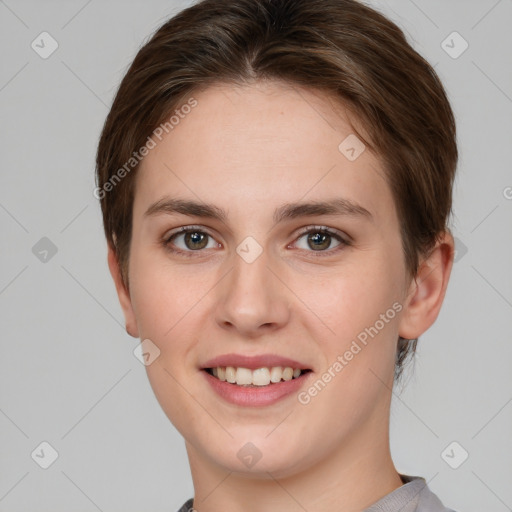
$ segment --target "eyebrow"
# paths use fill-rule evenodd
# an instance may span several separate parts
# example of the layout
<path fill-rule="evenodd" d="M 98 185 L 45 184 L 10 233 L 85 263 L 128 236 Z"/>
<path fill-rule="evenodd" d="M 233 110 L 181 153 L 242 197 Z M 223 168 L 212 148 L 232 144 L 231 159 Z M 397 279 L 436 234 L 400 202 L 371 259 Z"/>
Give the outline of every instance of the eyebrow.
<path fill-rule="evenodd" d="M 373 221 L 373 217 L 370 211 L 358 204 L 350 200 L 343 198 L 335 198 L 335 199 L 324 201 L 318 201 L 286 203 L 275 210 L 273 217 L 274 224 L 285 220 L 303 217 L 321 215 L 330 215 L 360 217 Z M 176 213 L 191 216 L 214 219 L 225 223 L 228 217 L 227 212 L 221 208 L 211 204 L 182 199 L 165 197 L 154 203 L 145 212 L 144 216 L 151 216 L 163 213 L 172 214 Z"/>

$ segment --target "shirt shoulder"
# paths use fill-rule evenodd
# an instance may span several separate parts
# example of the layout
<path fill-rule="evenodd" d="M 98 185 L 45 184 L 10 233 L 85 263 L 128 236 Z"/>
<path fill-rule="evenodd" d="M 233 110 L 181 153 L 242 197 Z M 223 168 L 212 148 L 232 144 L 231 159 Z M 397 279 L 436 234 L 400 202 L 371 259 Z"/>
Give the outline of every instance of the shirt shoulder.
<path fill-rule="evenodd" d="M 379 500 L 363 512 L 457 512 L 449 508 L 446 508 L 435 494 L 429 488 L 424 478 L 418 476 L 400 475 L 405 484 Z M 193 503 L 193 498 L 189 498 L 177 512 L 194 512 Z"/>
<path fill-rule="evenodd" d="M 178 511 L 179 512 L 192 512 L 196 509 L 193 508 L 193 498 L 191 498 L 187 500 Z"/>
<path fill-rule="evenodd" d="M 456 512 L 444 506 L 438 497 L 429 488 L 424 478 L 418 476 L 400 475 L 404 484 L 379 500 L 364 511 L 365 512 Z"/>

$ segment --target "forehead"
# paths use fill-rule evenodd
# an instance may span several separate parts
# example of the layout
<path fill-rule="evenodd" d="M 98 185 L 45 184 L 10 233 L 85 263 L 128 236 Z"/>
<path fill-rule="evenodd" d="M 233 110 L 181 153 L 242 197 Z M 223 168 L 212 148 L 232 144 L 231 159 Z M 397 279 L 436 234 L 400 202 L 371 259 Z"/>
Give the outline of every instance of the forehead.
<path fill-rule="evenodd" d="M 156 145 L 143 160 L 137 174 L 136 187 L 136 205 L 146 205 L 159 199 L 165 194 L 210 202 L 218 202 L 241 208 L 249 201 L 259 202 L 262 209 L 279 205 L 284 201 L 296 201 L 302 198 L 317 200 L 338 196 L 348 197 L 367 206 L 377 216 L 393 206 L 390 194 L 379 159 L 356 135 L 353 125 L 356 120 L 341 104 L 322 92 L 279 82 L 258 82 L 254 84 L 241 86 L 218 84 L 193 93 L 180 104 L 195 104 L 194 108 L 176 108 L 172 128 L 163 133 L 160 140 L 154 137 Z"/>

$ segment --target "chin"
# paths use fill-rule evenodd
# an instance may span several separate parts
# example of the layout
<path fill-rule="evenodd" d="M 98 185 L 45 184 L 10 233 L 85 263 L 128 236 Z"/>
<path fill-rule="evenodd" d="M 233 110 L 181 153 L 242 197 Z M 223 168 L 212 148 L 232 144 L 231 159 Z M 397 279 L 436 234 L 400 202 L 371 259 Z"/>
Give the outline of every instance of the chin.
<path fill-rule="evenodd" d="M 215 445 L 216 449 L 212 452 L 211 445 L 205 447 L 210 459 L 227 471 L 235 472 L 241 476 L 260 479 L 285 478 L 304 470 L 308 465 L 306 461 L 308 455 L 304 453 L 304 442 L 289 436 L 283 436 L 289 440 L 285 446 L 282 440 L 278 438 L 271 440 L 272 434 L 268 436 L 268 430 L 266 434 L 252 435 L 248 430 L 247 435 L 237 436 L 227 439 L 224 444 L 218 444 L 218 438 Z"/>

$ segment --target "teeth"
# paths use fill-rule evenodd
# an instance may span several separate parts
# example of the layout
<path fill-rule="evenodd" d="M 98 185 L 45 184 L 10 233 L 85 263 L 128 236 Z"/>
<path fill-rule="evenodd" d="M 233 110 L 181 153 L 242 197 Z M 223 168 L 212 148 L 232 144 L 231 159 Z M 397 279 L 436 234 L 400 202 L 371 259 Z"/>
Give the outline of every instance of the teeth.
<path fill-rule="evenodd" d="M 251 372 L 252 381 L 251 383 L 258 386 L 262 386 L 269 385 L 270 383 L 270 370 L 267 368 L 261 368 L 255 370 Z"/>
<path fill-rule="evenodd" d="M 292 379 L 293 377 L 293 369 L 289 367 L 287 367 L 283 369 L 282 376 L 283 380 L 288 381 Z"/>
<path fill-rule="evenodd" d="M 277 383 L 282 380 L 287 381 L 291 380 L 300 376 L 302 372 L 301 369 L 294 369 L 290 367 L 274 367 L 268 368 L 264 367 L 253 370 L 241 367 L 229 367 L 220 367 L 212 368 L 212 374 L 220 380 L 243 386 L 265 386 L 271 383 Z"/>
<path fill-rule="evenodd" d="M 234 383 L 236 382 L 236 369 L 232 367 L 226 367 L 225 375 L 226 379 L 227 382 Z"/>
<path fill-rule="evenodd" d="M 237 368 L 236 373 L 236 383 L 239 385 L 247 385 L 252 384 L 252 371 L 248 369 L 244 368 Z"/>
<path fill-rule="evenodd" d="M 282 376 L 282 367 L 272 367 L 270 371 L 270 378 L 271 382 L 276 383 L 280 381 Z"/>

